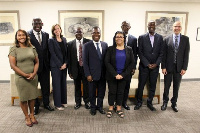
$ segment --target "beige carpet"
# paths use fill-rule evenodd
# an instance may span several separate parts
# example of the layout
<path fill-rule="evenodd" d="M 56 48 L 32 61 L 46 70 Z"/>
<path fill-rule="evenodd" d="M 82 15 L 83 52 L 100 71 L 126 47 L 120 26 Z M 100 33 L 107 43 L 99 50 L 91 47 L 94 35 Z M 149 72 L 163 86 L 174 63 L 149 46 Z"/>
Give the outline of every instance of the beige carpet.
<path fill-rule="evenodd" d="M 40 108 L 40 113 L 36 117 L 39 122 L 39 124 L 32 127 L 26 127 L 24 120 L 24 116 L 19 106 L 19 100 L 15 100 L 15 105 L 11 107 L 11 101 L 10 94 L 9 83 L 0 83 L 0 133 L 48 133 L 52 132 L 57 133 L 200 133 L 200 104 L 199 100 L 200 94 L 199 85 L 200 87 L 200 82 L 196 81 L 192 81 L 188 82 L 182 82 L 181 87 L 179 93 L 178 105 L 179 111 L 178 113 L 173 112 L 169 104 L 166 111 L 161 111 L 160 108 L 161 104 L 157 104 L 157 100 L 158 99 L 154 98 L 154 104 L 157 110 L 156 112 L 151 112 L 146 106 L 146 99 L 144 99 L 144 103 L 141 109 L 137 111 L 134 111 L 135 100 L 131 98 L 128 102 L 132 110 L 128 111 L 124 110 L 125 114 L 125 118 L 123 119 L 119 118 L 115 112 L 114 116 L 110 119 L 103 115 L 98 112 L 94 117 L 89 114 L 89 110 L 86 110 L 83 105 L 80 109 L 76 110 L 73 109 L 74 103 L 74 88 L 73 83 L 68 83 L 68 102 L 69 106 L 63 111 L 57 111 L 50 112 L 43 109 L 43 107 Z M 107 109 L 108 108 L 107 97 L 107 92 L 106 94 L 104 104 L 104 108 Z M 161 82 L 161 95 L 163 91 L 163 82 Z M 53 105 L 52 94 L 51 95 L 51 105 Z M 172 94 L 172 91 L 170 91 L 170 98 Z"/>

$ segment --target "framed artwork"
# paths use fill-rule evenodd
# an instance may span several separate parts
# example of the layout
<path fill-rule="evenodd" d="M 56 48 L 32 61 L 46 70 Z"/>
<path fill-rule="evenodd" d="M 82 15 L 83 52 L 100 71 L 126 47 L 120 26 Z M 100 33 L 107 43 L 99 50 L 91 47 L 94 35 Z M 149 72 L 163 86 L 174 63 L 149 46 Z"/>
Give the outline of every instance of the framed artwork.
<path fill-rule="evenodd" d="M 197 30 L 196 41 L 200 41 L 200 27 L 198 27 Z"/>
<path fill-rule="evenodd" d="M 91 32 L 92 34 L 92 28 L 95 26 L 99 26 L 101 30 L 101 40 L 105 39 L 104 38 L 103 35 L 104 27 L 104 10 L 59 10 L 58 13 L 58 17 L 59 23 L 61 26 L 63 35 L 67 38 L 68 41 L 70 41 L 74 39 L 75 38 L 75 34 L 74 33 L 77 28 L 77 27 L 81 27 L 83 30 L 84 35 L 83 36 L 89 39 L 92 39 Z"/>
<path fill-rule="evenodd" d="M 182 23 L 182 29 L 181 34 L 186 35 L 187 30 L 188 16 L 188 12 L 181 12 L 165 11 L 146 11 L 145 31 L 149 31 L 148 30 L 147 26 L 149 21 L 154 20 L 156 23 L 156 33 L 160 34 L 164 37 L 166 37 L 168 35 L 173 33 L 173 26 L 174 22 L 179 21 Z"/>
<path fill-rule="evenodd" d="M 13 45 L 15 38 L 15 34 L 17 30 L 18 30 L 20 26 L 19 21 L 20 23 L 19 18 L 19 11 L 15 10 L 10 10 L 12 11 L 0 11 L 0 46 L 6 46 Z"/>

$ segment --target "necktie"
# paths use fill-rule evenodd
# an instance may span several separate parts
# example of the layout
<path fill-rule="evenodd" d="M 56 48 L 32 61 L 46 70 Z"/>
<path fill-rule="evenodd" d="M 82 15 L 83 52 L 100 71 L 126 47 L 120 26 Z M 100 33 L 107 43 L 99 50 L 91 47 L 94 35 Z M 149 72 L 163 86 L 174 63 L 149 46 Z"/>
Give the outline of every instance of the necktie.
<path fill-rule="evenodd" d="M 38 41 L 41 46 L 41 43 L 40 32 L 37 32 L 38 37 Z"/>
<path fill-rule="evenodd" d="M 79 40 L 80 45 L 79 46 L 79 65 L 82 66 L 83 66 L 82 53 L 82 46 L 80 41 Z"/>
<path fill-rule="evenodd" d="M 126 36 L 125 40 L 126 39 L 125 47 L 126 45 L 127 47 L 128 40 L 128 36 Z"/>
<path fill-rule="evenodd" d="M 175 58 L 177 58 L 176 54 L 177 56 L 178 48 L 178 36 L 175 36 L 175 40 L 174 51 L 174 63 L 176 63 L 177 59 Z"/>
<path fill-rule="evenodd" d="M 97 51 L 100 61 L 101 59 L 101 54 L 99 46 L 99 43 L 96 43 L 97 47 Z"/>

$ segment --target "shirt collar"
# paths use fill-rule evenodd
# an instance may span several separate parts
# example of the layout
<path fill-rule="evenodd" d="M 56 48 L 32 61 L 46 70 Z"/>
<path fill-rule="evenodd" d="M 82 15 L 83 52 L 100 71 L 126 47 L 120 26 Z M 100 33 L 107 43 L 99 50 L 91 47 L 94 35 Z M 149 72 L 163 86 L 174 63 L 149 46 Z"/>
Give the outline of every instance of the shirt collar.
<path fill-rule="evenodd" d="M 150 37 L 155 36 L 156 33 L 155 32 L 152 36 L 148 31 Z"/>
<path fill-rule="evenodd" d="M 180 37 L 180 33 L 177 35 L 173 33 L 173 37 L 178 36 L 176 37 Z"/>
<path fill-rule="evenodd" d="M 81 44 L 83 44 L 83 38 L 80 40 Z M 78 42 L 79 44 L 79 40 L 76 39 L 76 44 Z"/>
<path fill-rule="evenodd" d="M 100 45 L 100 40 L 97 42 L 96 43 L 93 39 L 93 42 L 94 44 L 99 43 Z"/>
<path fill-rule="evenodd" d="M 36 32 L 34 29 L 33 32 L 34 34 L 38 34 L 37 33 L 39 32 Z M 39 33 L 41 34 L 41 30 Z"/>

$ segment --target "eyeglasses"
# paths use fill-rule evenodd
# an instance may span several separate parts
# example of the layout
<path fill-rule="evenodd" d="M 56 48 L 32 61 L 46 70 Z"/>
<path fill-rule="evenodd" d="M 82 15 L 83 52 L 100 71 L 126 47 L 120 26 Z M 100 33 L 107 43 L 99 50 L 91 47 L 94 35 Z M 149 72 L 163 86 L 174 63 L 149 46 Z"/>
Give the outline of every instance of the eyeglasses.
<path fill-rule="evenodd" d="M 125 38 L 122 36 L 116 36 L 116 38 Z"/>
<path fill-rule="evenodd" d="M 173 26 L 176 28 L 181 28 L 181 26 Z"/>

